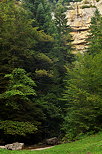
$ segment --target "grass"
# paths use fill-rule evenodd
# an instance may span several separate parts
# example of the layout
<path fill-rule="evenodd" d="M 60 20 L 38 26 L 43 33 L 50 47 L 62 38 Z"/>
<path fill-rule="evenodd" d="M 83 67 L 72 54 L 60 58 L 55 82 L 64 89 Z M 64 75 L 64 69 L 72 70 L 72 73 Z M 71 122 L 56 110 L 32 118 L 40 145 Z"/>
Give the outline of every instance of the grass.
<path fill-rule="evenodd" d="M 43 150 L 39 151 L 32 151 L 28 150 L 16 151 L 12 151 L 8 150 L 0 149 L 0 154 L 102 154 L 102 133 L 98 133 L 98 134 L 87 137 L 85 137 L 82 139 L 78 141 L 70 143 L 63 144 L 55 146 L 50 149 Z"/>

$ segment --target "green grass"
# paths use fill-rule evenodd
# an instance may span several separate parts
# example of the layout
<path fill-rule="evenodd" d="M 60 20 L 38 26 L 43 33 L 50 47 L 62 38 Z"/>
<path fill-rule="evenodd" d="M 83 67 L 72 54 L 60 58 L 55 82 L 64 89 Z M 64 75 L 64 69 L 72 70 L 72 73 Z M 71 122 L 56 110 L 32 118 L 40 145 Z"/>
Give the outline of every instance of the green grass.
<path fill-rule="evenodd" d="M 21 151 L 13 151 L 0 149 L 0 154 L 102 154 L 102 133 L 101 133 L 87 137 L 84 137 L 84 138 L 78 141 L 70 143 L 63 144 L 52 147 L 54 148 L 38 151 L 23 150 Z"/>

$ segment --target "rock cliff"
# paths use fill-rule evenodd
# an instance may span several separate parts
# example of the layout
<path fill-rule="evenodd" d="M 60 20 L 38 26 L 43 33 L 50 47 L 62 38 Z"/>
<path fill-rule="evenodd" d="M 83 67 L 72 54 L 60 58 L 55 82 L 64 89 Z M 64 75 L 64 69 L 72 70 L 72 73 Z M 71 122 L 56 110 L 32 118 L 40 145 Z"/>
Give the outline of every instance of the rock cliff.
<path fill-rule="evenodd" d="M 80 2 L 71 2 L 69 6 L 68 7 L 68 11 L 66 12 L 66 16 L 68 20 L 68 25 L 70 25 L 73 31 L 71 32 L 73 39 L 72 45 L 73 44 L 75 48 L 75 49 L 74 53 L 78 52 L 82 52 L 86 50 L 87 46 L 86 37 L 87 39 L 89 28 L 91 21 L 92 16 L 93 16 L 96 9 L 97 7 L 99 11 L 102 15 L 102 0 L 99 0 L 98 2 L 95 0 L 84 0 Z"/>

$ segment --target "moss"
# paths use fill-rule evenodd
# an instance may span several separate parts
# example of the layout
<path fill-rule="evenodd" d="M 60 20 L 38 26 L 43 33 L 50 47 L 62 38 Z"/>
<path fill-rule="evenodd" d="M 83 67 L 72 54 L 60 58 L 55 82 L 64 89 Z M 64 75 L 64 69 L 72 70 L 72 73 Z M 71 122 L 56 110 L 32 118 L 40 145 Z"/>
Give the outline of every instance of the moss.
<path fill-rule="evenodd" d="M 89 2 L 90 1 L 86 0 L 84 2 L 84 4 L 89 4 Z"/>
<path fill-rule="evenodd" d="M 96 8 L 96 6 L 90 5 L 85 5 L 81 7 L 83 8 L 81 9 L 88 8 Z"/>
<path fill-rule="evenodd" d="M 49 72 L 43 69 L 44 70 L 36 70 L 35 72 L 37 77 L 45 77 L 43 76 L 49 77 L 53 77 L 53 76 L 52 72 Z"/>

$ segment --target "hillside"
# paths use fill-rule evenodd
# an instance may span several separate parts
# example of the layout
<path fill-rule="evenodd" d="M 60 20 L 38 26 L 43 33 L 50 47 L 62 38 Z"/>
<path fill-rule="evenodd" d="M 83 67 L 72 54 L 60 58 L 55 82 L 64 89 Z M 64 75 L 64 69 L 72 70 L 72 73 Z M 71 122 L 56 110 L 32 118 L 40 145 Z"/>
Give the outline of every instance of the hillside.
<path fill-rule="evenodd" d="M 78 141 L 70 143 L 62 144 L 54 147 L 50 149 L 45 150 L 33 151 L 26 150 L 18 151 L 12 151 L 4 150 L 0 149 L 0 154 L 13 154 L 11 153 L 16 154 L 30 154 L 28 153 L 33 154 L 63 154 L 61 153 L 65 154 L 69 154 L 67 153 L 72 154 L 101 154 L 102 152 L 102 133 L 98 133 L 100 134 L 93 135 L 88 137 L 84 137 L 84 138 Z"/>

